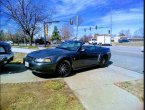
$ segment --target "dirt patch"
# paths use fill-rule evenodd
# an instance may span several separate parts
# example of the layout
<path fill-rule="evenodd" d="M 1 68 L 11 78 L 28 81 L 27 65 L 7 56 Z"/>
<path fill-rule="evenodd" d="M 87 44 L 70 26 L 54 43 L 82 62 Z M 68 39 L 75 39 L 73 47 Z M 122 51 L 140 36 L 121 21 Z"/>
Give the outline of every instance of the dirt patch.
<path fill-rule="evenodd" d="M 1 84 L 1 109 L 4 110 L 32 110 L 30 109 L 37 110 L 84 110 L 83 106 L 80 104 L 78 100 L 70 89 L 67 85 L 63 80 L 52 80 L 50 81 L 36 82 L 31 83 L 7 84 Z"/>
<path fill-rule="evenodd" d="M 143 80 L 135 80 L 133 81 L 121 82 L 114 84 L 126 90 L 136 96 L 142 101 L 144 101 L 144 85 Z"/>
<path fill-rule="evenodd" d="M 14 54 L 14 58 L 12 62 L 9 63 L 16 64 L 22 64 L 23 62 L 23 58 L 25 57 L 26 53 L 22 53 L 16 52 Z"/>
<path fill-rule="evenodd" d="M 114 46 L 138 46 L 136 47 L 144 46 L 144 42 L 142 41 L 132 41 L 128 42 L 118 43 L 112 42 L 113 47 Z"/>

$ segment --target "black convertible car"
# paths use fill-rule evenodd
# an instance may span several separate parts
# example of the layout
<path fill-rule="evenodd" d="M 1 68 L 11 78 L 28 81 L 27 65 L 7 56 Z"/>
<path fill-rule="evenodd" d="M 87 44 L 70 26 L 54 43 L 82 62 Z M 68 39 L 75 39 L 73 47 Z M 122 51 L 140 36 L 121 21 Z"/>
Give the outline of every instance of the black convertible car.
<path fill-rule="evenodd" d="M 78 41 L 68 41 L 63 43 L 57 47 L 53 49 L 46 49 L 32 52 L 28 54 L 27 55 L 24 59 L 25 67 L 29 68 L 30 69 L 34 72 L 39 73 L 56 73 L 62 76 L 67 76 L 72 72 L 70 71 L 75 70 L 92 66 L 98 65 L 102 67 L 106 65 L 109 60 L 111 56 L 111 53 L 109 48 L 102 47 L 97 45 L 96 46 L 92 45 L 86 45 L 82 42 Z"/>

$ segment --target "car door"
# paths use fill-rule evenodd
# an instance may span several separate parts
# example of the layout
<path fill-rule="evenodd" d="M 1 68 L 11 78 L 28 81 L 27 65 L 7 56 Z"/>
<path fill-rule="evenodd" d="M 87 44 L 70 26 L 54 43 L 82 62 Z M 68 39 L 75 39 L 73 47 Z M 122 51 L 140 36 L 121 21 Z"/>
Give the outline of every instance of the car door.
<path fill-rule="evenodd" d="M 97 64 L 98 56 L 97 52 L 96 51 L 96 46 L 83 46 L 81 50 L 82 51 L 78 51 L 75 57 L 74 66 L 76 68 L 80 68 L 92 65 Z"/>
<path fill-rule="evenodd" d="M 87 60 L 88 56 L 87 58 L 86 52 L 80 51 L 78 51 L 73 58 L 73 66 L 75 69 L 85 67 L 87 64 L 88 63 Z"/>
<path fill-rule="evenodd" d="M 73 63 L 74 68 L 81 68 L 87 66 L 88 66 L 89 62 L 89 58 L 90 56 L 87 51 L 89 49 L 85 46 L 86 47 L 83 46 L 75 55 L 73 59 L 74 60 Z"/>
<path fill-rule="evenodd" d="M 94 65 L 98 64 L 98 60 L 100 56 L 101 51 L 99 50 L 101 50 L 100 46 L 90 46 L 90 47 L 87 53 L 89 57 L 88 58 L 89 61 L 88 62 L 89 65 Z"/>
<path fill-rule="evenodd" d="M 96 46 L 88 46 L 85 52 L 85 53 L 87 57 L 87 59 L 85 59 L 87 63 L 86 66 L 88 66 L 92 65 L 97 64 L 98 59 L 99 55 L 99 49 L 98 51 Z"/>

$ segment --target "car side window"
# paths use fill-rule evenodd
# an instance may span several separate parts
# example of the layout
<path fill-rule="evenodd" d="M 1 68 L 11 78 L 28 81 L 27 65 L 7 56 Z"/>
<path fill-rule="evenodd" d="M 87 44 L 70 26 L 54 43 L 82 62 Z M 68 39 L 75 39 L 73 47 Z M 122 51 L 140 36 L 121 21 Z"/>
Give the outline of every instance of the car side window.
<path fill-rule="evenodd" d="M 84 49 L 89 52 L 95 52 L 96 51 L 96 47 L 94 46 L 83 46 L 82 49 Z"/>
<path fill-rule="evenodd" d="M 5 49 L 1 46 L 0 47 L 0 53 L 5 53 Z"/>

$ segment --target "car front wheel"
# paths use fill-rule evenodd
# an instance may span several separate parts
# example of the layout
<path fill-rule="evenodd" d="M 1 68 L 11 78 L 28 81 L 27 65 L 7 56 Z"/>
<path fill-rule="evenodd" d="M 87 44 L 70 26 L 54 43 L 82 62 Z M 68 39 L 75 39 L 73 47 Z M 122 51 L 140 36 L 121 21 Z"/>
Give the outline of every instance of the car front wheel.
<path fill-rule="evenodd" d="M 57 74 L 58 74 L 64 77 L 68 76 L 69 75 L 70 75 L 72 69 L 71 66 L 70 62 L 66 60 L 65 60 L 61 62 L 60 62 L 57 67 L 57 72 L 56 70 Z"/>

